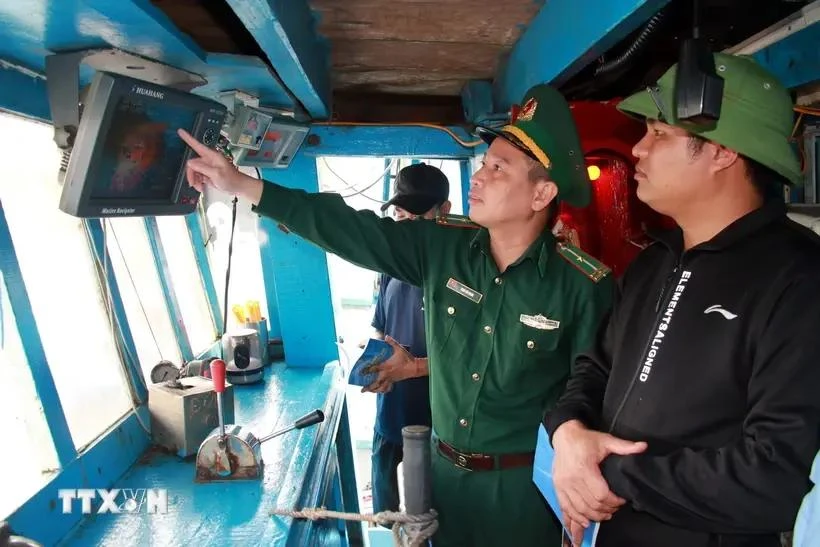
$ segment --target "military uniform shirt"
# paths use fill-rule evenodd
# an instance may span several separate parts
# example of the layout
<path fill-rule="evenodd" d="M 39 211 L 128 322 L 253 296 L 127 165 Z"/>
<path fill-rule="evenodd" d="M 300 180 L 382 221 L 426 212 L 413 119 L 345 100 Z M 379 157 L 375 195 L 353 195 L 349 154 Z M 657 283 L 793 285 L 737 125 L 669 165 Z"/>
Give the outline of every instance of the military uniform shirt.
<path fill-rule="evenodd" d="M 545 411 L 552 406 L 563 391 L 575 355 L 592 343 L 602 315 L 610 306 L 613 287 L 608 270 L 573 247 L 558 243 L 547 229 L 516 262 L 500 273 L 491 255 L 487 230 L 454 217 L 400 222 L 348 207 L 338 194 L 312 194 L 266 182 L 256 212 L 279 221 L 291 231 L 350 262 L 423 288 L 433 429 L 438 438 L 464 452 L 495 454 L 534 451 L 538 427 Z"/>

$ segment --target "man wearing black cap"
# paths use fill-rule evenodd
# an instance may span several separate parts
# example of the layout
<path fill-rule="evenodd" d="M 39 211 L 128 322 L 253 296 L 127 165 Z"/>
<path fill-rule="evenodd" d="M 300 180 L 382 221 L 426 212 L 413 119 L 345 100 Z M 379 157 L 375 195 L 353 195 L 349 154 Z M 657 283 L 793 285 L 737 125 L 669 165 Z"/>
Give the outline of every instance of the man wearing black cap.
<path fill-rule="evenodd" d="M 439 169 L 423 163 L 418 163 L 404 168 L 398 173 L 394 187 L 394 196 L 380 207 L 383 212 L 393 205 L 396 209 L 395 218 L 400 219 L 422 217 L 433 220 L 439 214 L 447 215 L 450 209 L 449 196 L 449 182 L 443 172 Z"/>
<path fill-rule="evenodd" d="M 362 390 L 377 392 L 377 412 L 374 427 L 371 474 L 374 512 L 399 511 L 397 467 L 402 460 L 402 428 L 408 425 L 431 425 L 428 373 L 426 366 L 381 368 L 375 383 Z M 422 289 L 382 273 L 373 324 L 377 338 L 385 339 L 399 351 L 403 351 L 402 344 L 414 358 L 427 358 L 425 337 Z M 381 207 L 382 212 L 393 206 L 393 217 L 400 222 L 419 218 L 430 219 L 449 213 L 451 205 L 449 201 L 449 182 L 442 171 L 430 165 L 422 163 L 406 167 L 399 172 L 395 183 L 394 196 Z"/>

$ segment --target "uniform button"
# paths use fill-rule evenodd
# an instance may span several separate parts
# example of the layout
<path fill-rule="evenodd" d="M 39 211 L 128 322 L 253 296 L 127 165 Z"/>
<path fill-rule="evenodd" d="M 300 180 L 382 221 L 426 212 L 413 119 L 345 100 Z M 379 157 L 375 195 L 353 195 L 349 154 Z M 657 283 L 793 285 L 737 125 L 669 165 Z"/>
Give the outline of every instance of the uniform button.
<path fill-rule="evenodd" d="M 494 280 L 495 284 L 497 285 L 501 285 L 503 281 L 500 277 L 496 277 Z"/>
<path fill-rule="evenodd" d="M 447 308 L 447 311 L 448 315 L 454 315 L 455 311 L 455 308 L 452 306 L 451 306 Z"/>
<path fill-rule="evenodd" d="M 488 325 L 485 325 L 483 329 L 485 333 L 490 334 L 492 333 L 492 327 Z"/>
<path fill-rule="evenodd" d="M 526 342 L 528 343 L 526 344 L 529 349 L 532 349 L 536 346 L 535 345 L 534 341 L 530 340 Z"/>
<path fill-rule="evenodd" d="M 466 419 L 463 418 L 459 420 L 459 422 L 460 426 L 465 427 L 469 424 L 468 423 Z"/>
<path fill-rule="evenodd" d="M 477 373 L 473 373 L 472 376 L 471 376 L 474 381 L 478 381 L 480 379 L 480 375 Z"/>

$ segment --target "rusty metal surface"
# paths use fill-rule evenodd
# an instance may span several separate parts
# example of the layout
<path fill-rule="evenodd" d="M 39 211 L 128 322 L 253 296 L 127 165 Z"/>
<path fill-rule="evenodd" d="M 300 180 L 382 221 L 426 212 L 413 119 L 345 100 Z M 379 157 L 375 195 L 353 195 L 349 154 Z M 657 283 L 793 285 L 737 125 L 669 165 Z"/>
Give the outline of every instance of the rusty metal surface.
<path fill-rule="evenodd" d="M 237 425 L 226 425 L 223 446 L 219 428 L 215 429 L 201 445 L 197 454 L 195 478 L 196 482 L 227 481 L 238 480 L 261 477 L 263 468 L 260 442 L 255 434 L 251 432 L 248 428 Z M 229 458 L 226 463 L 223 453 Z M 224 471 L 231 471 L 227 474 L 223 474 Z"/>

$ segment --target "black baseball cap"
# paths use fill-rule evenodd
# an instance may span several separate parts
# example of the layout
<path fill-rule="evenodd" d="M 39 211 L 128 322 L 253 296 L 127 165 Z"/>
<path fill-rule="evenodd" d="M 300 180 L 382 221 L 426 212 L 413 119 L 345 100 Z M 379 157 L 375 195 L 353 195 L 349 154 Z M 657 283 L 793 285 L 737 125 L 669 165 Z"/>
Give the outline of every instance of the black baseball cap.
<path fill-rule="evenodd" d="M 434 207 L 448 200 L 449 192 L 449 181 L 442 171 L 437 168 L 424 163 L 418 163 L 401 169 L 396 178 L 393 197 L 381 206 L 381 210 L 385 211 L 391 205 L 399 207 L 414 215 L 423 215 Z"/>

